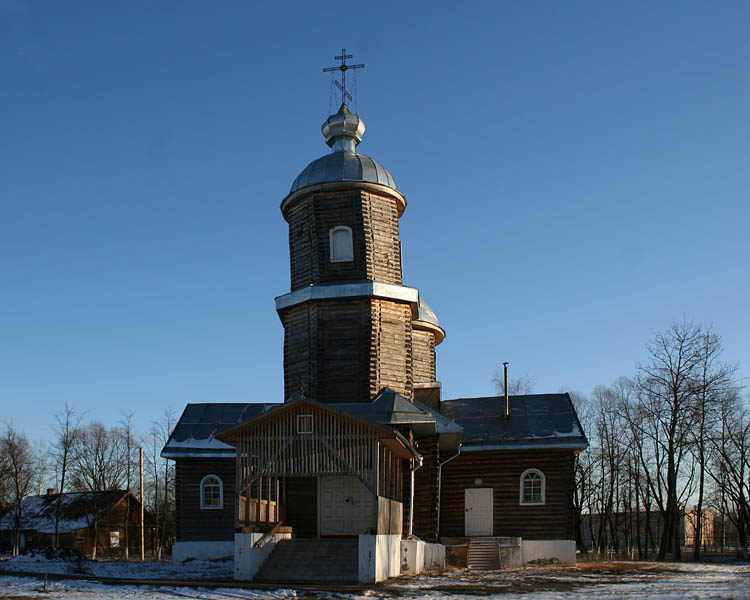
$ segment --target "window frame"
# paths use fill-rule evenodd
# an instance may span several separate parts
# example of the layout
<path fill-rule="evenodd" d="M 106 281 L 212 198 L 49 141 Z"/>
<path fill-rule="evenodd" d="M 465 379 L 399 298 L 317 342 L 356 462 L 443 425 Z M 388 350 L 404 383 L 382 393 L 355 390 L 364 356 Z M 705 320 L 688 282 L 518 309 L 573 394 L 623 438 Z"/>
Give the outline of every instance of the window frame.
<path fill-rule="evenodd" d="M 340 225 L 329 229 L 329 258 L 331 263 L 353 262 L 354 258 L 353 237 L 352 230 L 349 226 Z M 349 252 L 347 256 L 343 258 L 335 258 L 335 245 L 334 243 L 335 235 L 340 232 L 344 232 L 348 233 L 349 249 L 348 247 Z"/>
<path fill-rule="evenodd" d="M 217 474 L 208 474 L 201 479 L 200 486 L 200 508 L 203 510 L 221 510 L 224 508 L 223 485 L 223 481 Z M 206 486 L 210 477 L 218 481 L 219 493 L 219 501 L 218 505 L 210 505 L 206 504 Z M 215 485 L 212 482 L 211 485 Z"/>
<path fill-rule="evenodd" d="M 296 419 L 297 429 L 296 433 L 299 435 L 309 435 L 314 434 L 314 419 L 312 414 L 298 414 Z M 305 422 L 309 419 L 310 430 L 303 430 L 300 424 Z"/>
<path fill-rule="evenodd" d="M 529 468 L 522 473 L 519 480 L 519 504 L 526 506 L 540 506 L 546 504 L 546 478 L 542 470 L 535 468 Z M 531 474 L 538 475 L 540 480 L 540 501 L 529 501 L 525 500 L 524 496 L 526 480 L 527 476 Z"/>

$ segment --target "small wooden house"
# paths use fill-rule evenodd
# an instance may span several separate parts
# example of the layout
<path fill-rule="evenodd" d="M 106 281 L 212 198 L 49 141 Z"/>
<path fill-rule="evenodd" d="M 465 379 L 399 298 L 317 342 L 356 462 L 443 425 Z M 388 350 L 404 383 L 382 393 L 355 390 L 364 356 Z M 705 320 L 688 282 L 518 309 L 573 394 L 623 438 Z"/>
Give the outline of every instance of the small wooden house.
<path fill-rule="evenodd" d="M 512 537 L 534 543 L 521 556 L 575 559 L 572 525 L 573 456 L 587 444 L 567 394 L 513 397 L 507 414 L 497 411 L 506 404 L 502 397 L 443 401 L 436 373 L 436 349 L 446 334 L 417 288 L 403 285 L 399 221 L 407 205 L 391 174 L 380 163 L 356 150 L 366 127 L 344 104 L 322 124 L 322 131 L 333 152 L 311 162 L 294 181 L 280 208 L 289 228 L 291 291 L 276 298 L 276 309 L 284 330 L 284 403 L 274 404 L 189 404 L 161 454 L 177 462 L 177 538 L 173 558 L 235 555 L 235 570 L 241 578 L 270 578 L 280 571 L 260 566 L 268 558 L 262 544 L 285 537 L 321 539 L 358 536 L 360 546 L 351 548 L 361 581 L 375 581 L 400 573 L 404 564 L 413 572 L 429 562 L 424 556 L 444 556 L 438 544 L 445 537 L 462 539 Z M 286 573 L 308 579 L 330 567 L 322 563 L 310 573 Z M 284 550 L 284 560 L 294 564 L 294 557 Z M 340 567 L 357 578 L 357 568 Z"/>
<path fill-rule="evenodd" d="M 51 547 L 55 545 L 55 521 L 58 499 L 61 499 L 61 518 L 59 523 L 60 547 L 77 550 L 84 555 L 91 555 L 94 547 L 94 533 L 96 532 L 97 555 L 121 555 L 126 538 L 126 527 L 130 554 L 140 553 L 140 502 L 131 492 L 123 490 L 90 493 L 86 492 L 55 494 L 53 490 L 48 490 L 48 494 L 28 497 L 21 504 L 20 551 Z M 0 546 L 11 549 L 15 538 L 15 511 L 11 510 L 0 521 Z M 153 517 L 147 511 L 144 518 L 146 551 L 152 553 L 154 548 L 155 530 Z M 128 521 L 126 526 L 126 509 L 129 505 Z"/>

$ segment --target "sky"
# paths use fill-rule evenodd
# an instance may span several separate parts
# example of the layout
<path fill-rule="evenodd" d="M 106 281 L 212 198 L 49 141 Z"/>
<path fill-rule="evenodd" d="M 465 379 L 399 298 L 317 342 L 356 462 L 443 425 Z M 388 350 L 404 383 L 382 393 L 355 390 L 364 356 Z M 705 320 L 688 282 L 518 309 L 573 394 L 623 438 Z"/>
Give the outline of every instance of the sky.
<path fill-rule="evenodd" d="M 343 48 L 366 67 L 357 72 L 353 108 L 368 126 L 359 151 L 377 159 L 392 173 L 409 206 L 401 220 L 405 285 L 418 287 L 448 334 L 436 351 L 444 398 L 492 395 L 498 366 L 508 360 L 511 377 L 529 376 L 537 394 L 567 389 L 589 394 L 593 387 L 634 373 L 649 339 L 683 317 L 709 324 L 723 338 L 725 361 L 739 364 L 737 379 L 750 382 L 749 186 L 750 182 L 750 5 L 746 2 L 322 2 L 129 2 L 0 0 L 0 417 L 37 438 L 48 436 L 53 417 L 66 403 L 90 419 L 114 425 L 130 409 L 143 432 L 170 407 L 179 413 L 188 402 L 282 402 L 282 328 L 272 300 L 290 290 L 287 227 L 278 208 L 299 171 L 328 150 L 319 128 L 338 106 L 328 68 Z"/>

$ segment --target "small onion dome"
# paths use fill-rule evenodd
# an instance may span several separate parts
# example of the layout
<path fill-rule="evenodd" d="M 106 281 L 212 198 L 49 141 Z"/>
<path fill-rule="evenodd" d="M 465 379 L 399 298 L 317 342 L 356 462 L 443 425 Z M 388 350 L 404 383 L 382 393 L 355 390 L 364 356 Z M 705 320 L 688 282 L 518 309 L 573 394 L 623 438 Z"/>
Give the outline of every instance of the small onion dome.
<path fill-rule="evenodd" d="M 327 144 L 332 148 L 332 153 L 311 162 L 294 181 L 290 190 L 290 195 L 303 188 L 321 183 L 350 181 L 374 183 L 397 190 L 395 179 L 379 162 L 368 156 L 356 152 L 356 147 L 362 139 L 365 129 L 365 124 L 358 116 L 350 112 L 346 104 L 342 104 L 338 112 L 327 119 L 321 128 Z"/>
<path fill-rule="evenodd" d="M 435 346 L 441 343 L 445 337 L 445 332 L 440 325 L 437 316 L 428 304 L 420 296 L 418 308 L 418 314 L 416 319 L 414 319 L 412 323 L 414 328 L 432 331 L 435 335 Z"/>

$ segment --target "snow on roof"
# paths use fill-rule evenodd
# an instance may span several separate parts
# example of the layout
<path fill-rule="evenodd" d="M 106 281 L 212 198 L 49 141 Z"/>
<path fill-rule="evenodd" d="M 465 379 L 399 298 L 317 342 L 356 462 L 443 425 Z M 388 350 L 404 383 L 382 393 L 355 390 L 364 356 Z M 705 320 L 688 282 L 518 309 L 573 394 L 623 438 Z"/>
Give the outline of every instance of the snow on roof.
<path fill-rule="evenodd" d="M 89 526 L 95 505 L 101 515 L 105 513 L 128 493 L 123 490 L 114 490 L 105 492 L 62 493 L 62 512 L 59 527 L 59 533 L 71 533 Z M 21 505 L 21 530 L 51 534 L 55 533 L 55 513 L 59 494 L 34 496 L 24 499 Z M 0 530 L 15 530 L 15 511 L 11 510 L 0 521 Z"/>

